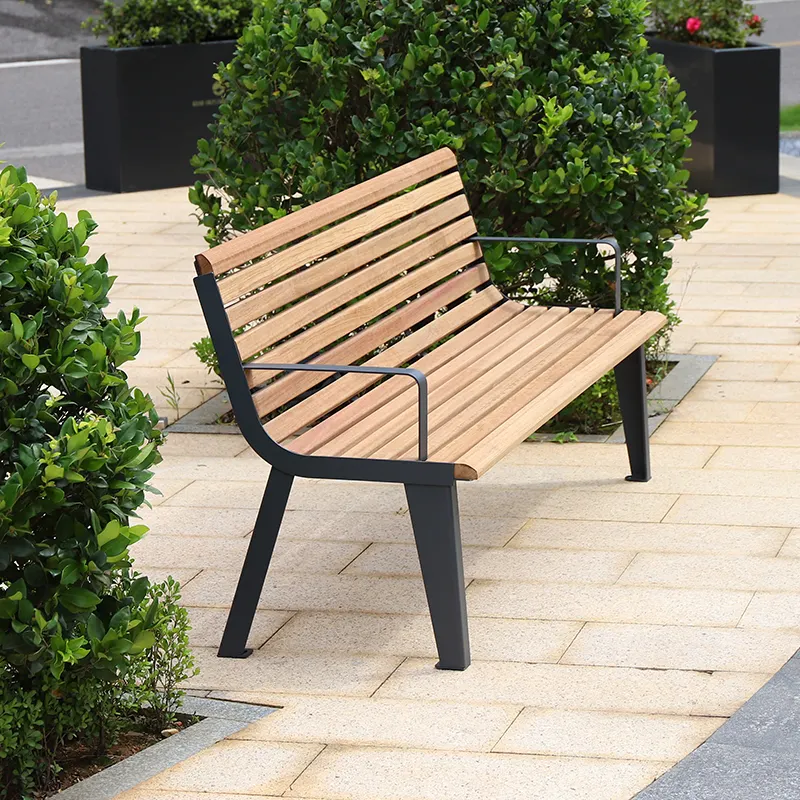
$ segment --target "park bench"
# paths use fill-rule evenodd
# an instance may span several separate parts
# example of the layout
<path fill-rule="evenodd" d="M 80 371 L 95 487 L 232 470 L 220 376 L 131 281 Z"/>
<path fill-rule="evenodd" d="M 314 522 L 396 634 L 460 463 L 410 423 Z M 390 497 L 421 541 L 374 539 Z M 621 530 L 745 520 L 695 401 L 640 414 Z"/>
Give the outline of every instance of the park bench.
<path fill-rule="evenodd" d="M 611 247 L 616 267 L 616 309 L 529 307 L 505 298 L 491 282 L 476 231 L 453 153 L 443 148 L 212 248 L 196 257 L 196 287 L 237 423 L 252 449 L 272 466 L 219 650 L 220 657 L 247 657 L 246 643 L 294 477 L 402 483 L 405 488 L 441 669 L 465 669 L 470 663 L 456 480 L 476 480 L 600 377 L 615 368 L 632 481 L 650 479 L 644 343 L 667 322 L 661 313 L 620 310 L 620 249 L 615 240 L 562 240 Z"/>

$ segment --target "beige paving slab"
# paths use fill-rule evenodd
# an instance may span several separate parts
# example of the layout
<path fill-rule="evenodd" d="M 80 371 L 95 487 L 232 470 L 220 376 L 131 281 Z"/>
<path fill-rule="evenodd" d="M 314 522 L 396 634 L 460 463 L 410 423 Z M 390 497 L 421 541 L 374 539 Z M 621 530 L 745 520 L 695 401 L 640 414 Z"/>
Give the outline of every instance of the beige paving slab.
<path fill-rule="evenodd" d="M 800 402 L 800 385 L 791 382 L 754 380 L 747 377 L 741 380 L 714 381 L 709 379 L 701 381 L 691 392 L 685 401 L 679 403 L 676 412 L 689 402 L 704 401 L 717 403 L 721 401 L 742 403 L 769 402 Z M 729 362 L 727 366 L 743 366 L 737 362 Z M 778 370 L 785 369 L 785 365 L 775 364 Z M 725 362 L 719 362 L 714 366 L 726 366 Z"/>
<path fill-rule="evenodd" d="M 318 744 L 294 744 L 224 740 L 185 760 L 144 784 L 140 789 L 176 789 L 201 792 L 226 792 L 236 794 L 279 794 L 288 790 L 292 783 L 324 747 Z"/>
<path fill-rule="evenodd" d="M 356 656 L 304 654 L 290 654 L 274 655 L 258 650 L 245 659 L 225 659 L 217 657 L 215 648 L 195 648 L 194 653 L 201 673 L 187 681 L 186 688 L 210 690 L 268 692 L 300 694 L 349 695 L 367 697 L 372 695 L 401 662 L 401 657 Z"/>
<path fill-rule="evenodd" d="M 234 538 L 241 538 L 247 535 L 253 528 L 257 512 L 253 509 L 208 509 L 200 507 L 173 507 L 161 505 L 151 509 L 143 508 L 138 511 L 142 522 L 148 526 L 153 534 L 178 536 L 209 537 L 216 539 L 229 537 Z"/>
<path fill-rule="evenodd" d="M 266 644 L 265 651 L 270 653 L 297 652 L 380 654 L 433 658 L 437 655 L 430 621 L 428 616 L 350 613 L 299 612 Z M 469 623 L 472 659 L 556 663 L 581 629 L 582 622 L 488 618 L 472 615 Z"/>
<path fill-rule="evenodd" d="M 212 792 L 185 792 L 177 790 L 160 790 L 148 788 L 142 789 L 137 788 L 116 796 L 115 800 L 273 800 L 281 795 L 267 795 L 261 794 L 257 795 L 236 793 L 236 794 Z"/>
<path fill-rule="evenodd" d="M 495 469 L 490 471 L 486 477 L 491 477 L 492 473 L 501 466 L 514 464 L 535 465 L 550 467 L 557 466 L 575 466 L 584 467 L 588 464 L 618 468 L 621 475 L 627 474 L 628 464 L 624 445 L 607 444 L 599 448 L 593 443 L 573 443 L 559 444 L 543 442 L 527 443 L 522 444 L 506 456 Z M 713 454 L 715 447 L 706 445 L 677 445 L 653 443 L 651 447 L 651 458 L 654 468 L 667 469 L 676 467 L 689 468 L 701 468 Z"/>
<path fill-rule="evenodd" d="M 169 455 L 208 457 L 236 456 L 246 450 L 250 449 L 243 437 L 239 435 L 225 434 L 214 435 L 208 434 L 189 434 L 168 432 L 164 443 L 160 449 L 161 454 L 165 457 Z"/>
<path fill-rule="evenodd" d="M 282 699 L 284 707 L 235 734 L 230 738 L 246 740 L 291 742 L 323 742 L 335 744 L 459 751 L 489 752 L 522 710 L 520 706 L 484 705 L 388 700 L 369 698 L 352 698 L 288 696 Z"/>
<path fill-rule="evenodd" d="M 652 669 L 721 670 L 732 672 L 776 672 L 800 646 L 800 635 L 770 631 L 690 627 L 587 623 L 561 659 L 561 663 L 606 666 L 633 667 Z"/>
<path fill-rule="evenodd" d="M 617 550 L 635 552 L 672 552 L 765 555 L 776 555 L 790 533 L 788 528 L 776 528 L 655 523 L 627 523 L 613 522 L 534 519 L 528 522 L 508 543 L 507 547 L 524 547 L 587 550 Z"/>
<path fill-rule="evenodd" d="M 699 343 L 692 348 L 691 353 L 703 355 L 716 355 L 725 360 L 752 362 L 797 362 L 800 358 L 800 348 L 789 345 L 769 345 L 706 343 Z"/>
<path fill-rule="evenodd" d="M 686 442 L 695 442 L 714 443 L 719 445 L 754 446 L 779 448 L 796 446 L 800 439 L 800 424 L 789 425 L 746 423 L 682 422 L 669 420 L 653 434 L 653 438 L 659 442 L 679 443 Z"/>
<path fill-rule="evenodd" d="M 466 672 L 456 673 L 437 670 L 429 660 L 407 659 L 375 694 L 382 698 L 488 703 L 516 703 L 543 708 L 666 714 L 670 715 L 729 716 L 765 682 L 770 675 L 720 672 L 711 673 L 682 670 L 648 670 L 612 667 L 490 662 L 474 662 Z"/>
<path fill-rule="evenodd" d="M 321 539 L 372 542 L 413 542 L 412 524 L 406 510 L 402 513 L 390 512 L 379 513 L 371 512 L 331 512 L 306 509 L 291 509 L 286 512 L 281 530 L 281 537 L 311 540 Z M 461 514 L 461 528 L 462 542 L 467 545 L 501 546 L 507 543 L 521 528 L 528 519 L 521 517 L 493 517 Z"/>
<path fill-rule="evenodd" d="M 686 399 L 679 403 L 672 411 L 670 417 L 671 421 L 706 422 L 743 422 L 748 420 L 748 416 L 756 406 L 756 402 L 734 402 L 715 400 L 692 400 Z"/>
<path fill-rule="evenodd" d="M 633 494 L 620 491 L 597 491 L 573 489 L 560 489 L 542 492 L 535 491 L 535 485 L 522 488 L 482 484 L 460 486 L 460 505 L 468 514 L 480 511 L 485 514 L 495 513 L 499 516 L 513 516 L 542 517 L 556 519 L 589 519 L 631 521 L 660 521 L 678 498 L 678 495 L 660 494 Z"/>
<path fill-rule="evenodd" d="M 567 797 L 577 800 L 622 800 L 645 786 L 664 770 L 664 766 L 642 762 L 619 762 L 493 754 L 432 753 L 423 751 L 403 751 L 330 746 L 292 787 L 287 797 L 306 797 L 314 794 L 337 800 L 481 800 L 490 797 L 494 800 L 518 800 L 521 796 L 533 800 Z"/>
<path fill-rule="evenodd" d="M 703 392 L 707 384 L 712 382 L 729 381 L 746 381 L 750 382 L 757 381 L 775 381 L 787 367 L 787 363 L 777 362 L 768 362 L 760 363 L 752 362 L 716 361 L 706 374 L 705 379 L 693 390 L 693 398 L 696 392 Z M 783 384 L 776 383 L 774 389 L 781 391 Z"/>
<path fill-rule="evenodd" d="M 516 581 L 595 583 L 613 583 L 622 573 L 630 562 L 630 555 L 625 553 L 592 551 L 584 552 L 545 550 L 512 551 L 506 548 L 488 548 L 470 547 L 463 550 L 464 571 L 467 579 L 477 578 Z M 381 575 L 419 575 L 419 564 L 416 549 L 410 545 L 377 543 L 368 548 L 347 567 L 344 574 Z"/>
<path fill-rule="evenodd" d="M 165 567 L 175 562 L 175 554 L 180 553 L 181 565 L 186 568 L 236 570 L 241 568 L 250 538 L 227 538 L 219 540 L 213 537 L 200 537 L 150 534 L 133 546 L 132 551 L 137 563 L 143 566 Z M 363 551 L 365 545 L 361 543 L 339 542 L 305 542 L 279 538 L 274 551 L 270 569 L 276 572 L 337 574 Z"/>
<path fill-rule="evenodd" d="M 791 593 L 769 592 L 756 592 L 738 626 L 746 629 L 753 628 L 785 629 L 800 637 L 800 591 Z"/>
<path fill-rule="evenodd" d="M 427 614 L 427 604 L 421 578 L 409 578 L 316 574 L 312 580 L 298 580 L 296 576 L 275 571 L 268 574 L 259 603 L 259 608 L 278 610 L 358 611 L 380 613 Z M 240 571 L 208 570 L 202 571 L 184 593 L 183 602 L 189 606 L 228 608 L 231 602 Z"/>
<path fill-rule="evenodd" d="M 731 326 L 722 326 L 718 321 L 715 325 L 700 326 L 680 325 L 671 342 L 672 348 L 681 351 L 687 342 L 724 343 L 751 344 L 766 344 L 797 345 L 800 341 L 800 329 L 772 327 L 762 327 L 746 328 Z M 701 294 L 697 293 L 687 293 L 686 298 L 697 296 L 699 303 Z M 778 290 L 782 290 L 786 287 L 780 286 Z M 719 292 L 715 292 L 715 297 L 719 296 Z"/>
<path fill-rule="evenodd" d="M 148 491 L 146 498 L 150 505 L 154 507 L 163 504 L 190 484 L 189 480 L 161 478 L 154 477 L 150 485 L 156 491 Z"/>
<path fill-rule="evenodd" d="M 778 493 L 777 496 L 759 497 L 712 496 L 682 495 L 665 517 L 665 522 L 755 525 L 790 527 L 800 525 L 800 497 L 782 497 Z M 725 474 L 721 470 L 715 474 Z"/>
<path fill-rule="evenodd" d="M 627 585 L 725 589 L 737 591 L 800 591 L 800 562 L 791 558 L 768 558 L 749 556 L 704 556 L 648 553 L 639 553 L 618 582 L 618 586 Z"/>
<path fill-rule="evenodd" d="M 795 558 L 800 558 L 800 528 L 796 528 L 791 530 L 778 554 L 782 557 Z"/>
<path fill-rule="evenodd" d="M 624 622 L 641 623 L 733 626 L 741 618 L 751 598 L 751 590 L 744 588 L 710 593 L 682 588 L 677 589 L 622 585 L 606 586 L 599 585 L 514 583 L 505 581 L 472 581 L 467 590 L 468 611 L 473 617 L 478 616 L 529 619 Z M 199 583 L 203 576 L 194 579 Z"/>
<path fill-rule="evenodd" d="M 723 722 L 725 718 L 588 712 L 551 709 L 525 708 L 494 748 L 494 752 L 521 753 L 561 756 L 580 756 L 604 759 L 625 759 L 670 762 L 678 761 L 704 742 Z"/>
<path fill-rule="evenodd" d="M 723 446 L 718 449 L 708 463 L 706 469 L 711 470 L 741 470 L 749 468 L 760 471 L 775 471 L 790 475 L 793 471 L 800 470 L 800 447 L 773 447 Z"/>
<path fill-rule="evenodd" d="M 747 416 L 746 422 L 776 424 L 774 423 L 794 424 L 800 417 L 800 401 L 796 402 L 758 402 Z"/>
<path fill-rule="evenodd" d="M 155 467 L 156 474 L 165 477 L 192 480 L 210 480 L 218 482 L 235 481 L 253 482 L 257 478 L 263 481 L 264 487 L 269 476 L 270 465 L 259 458 L 247 460 L 230 456 L 226 457 L 220 457 L 208 456 L 204 457 L 171 455 L 170 458 Z"/>
<path fill-rule="evenodd" d="M 800 381 L 800 363 L 788 363 L 780 374 L 779 379 L 782 381 Z"/>
<path fill-rule="evenodd" d="M 218 648 L 227 619 L 228 609 L 198 608 L 189 608 L 191 628 L 189 635 L 190 643 L 192 647 Z M 255 616 L 246 646 L 252 649 L 258 649 L 283 625 L 292 617 L 292 612 L 258 610 Z"/>

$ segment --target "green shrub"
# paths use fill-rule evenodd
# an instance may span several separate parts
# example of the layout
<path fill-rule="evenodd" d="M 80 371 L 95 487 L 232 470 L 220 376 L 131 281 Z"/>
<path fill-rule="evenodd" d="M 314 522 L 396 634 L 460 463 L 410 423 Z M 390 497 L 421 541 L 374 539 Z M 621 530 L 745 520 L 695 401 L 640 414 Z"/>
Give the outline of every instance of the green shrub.
<path fill-rule="evenodd" d="M 107 44 L 112 48 L 167 44 L 197 43 L 238 38 L 252 14 L 252 0 L 124 0 L 120 3 L 104 0 L 99 19 L 89 18 L 84 24 L 97 36 L 108 34 Z"/>
<path fill-rule="evenodd" d="M 253 21 L 243 34 L 234 60 L 218 74 L 226 93 L 208 140 L 201 140 L 193 166 L 207 177 L 190 191 L 212 245 L 443 146 L 456 151 L 472 209 L 481 234 L 577 237 L 616 235 L 626 254 L 622 290 L 626 307 L 672 312 L 666 282 L 673 236 L 689 237 L 701 224 L 705 198 L 688 194 L 682 159 L 695 125 L 677 82 L 669 76 L 660 56 L 649 55 L 644 34 L 645 0 L 551 0 L 543 5 L 515 0 L 463 0 L 459 2 L 355 0 L 309 6 L 296 0 L 267 0 L 256 4 Z M 591 248 L 525 245 L 518 248 L 486 247 L 486 259 L 495 280 L 511 297 L 543 303 L 612 303 L 612 267 Z"/>
<path fill-rule="evenodd" d="M 681 42 L 688 42 L 716 48 L 745 47 L 748 37 L 760 35 L 764 32 L 764 18 L 754 13 L 753 5 L 743 0 L 654 0 L 652 4 L 652 29 L 661 38 Z"/>
<path fill-rule="evenodd" d="M 85 211 L 73 227 L 55 208 L 55 195 L 44 199 L 22 170 L 8 166 L 0 172 L 0 528 L 0 776 L 0 796 L 52 778 L 62 743 L 79 735 L 106 739 L 124 712 L 146 651 L 153 647 L 159 635 L 159 592 L 132 571 L 128 548 L 148 530 L 128 522 L 143 502 L 161 439 L 151 398 L 129 385 L 120 367 L 139 351 L 138 311 L 108 319 L 103 313 L 113 281 L 104 256 L 90 263 L 85 242 L 97 226 Z"/>

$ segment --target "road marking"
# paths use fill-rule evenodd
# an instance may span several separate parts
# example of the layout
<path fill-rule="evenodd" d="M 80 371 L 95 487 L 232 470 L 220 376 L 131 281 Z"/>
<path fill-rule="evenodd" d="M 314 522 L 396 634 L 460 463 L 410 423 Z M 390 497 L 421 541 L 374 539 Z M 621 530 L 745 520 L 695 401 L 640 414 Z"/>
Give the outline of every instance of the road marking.
<path fill-rule="evenodd" d="M 63 65 L 79 63 L 79 59 L 73 58 L 64 58 L 60 59 L 47 59 L 26 61 L 6 62 L 0 62 L 0 69 L 5 69 L 29 67 Z"/>
<path fill-rule="evenodd" d="M 0 159 L 8 161 L 14 159 L 25 159 L 47 157 L 77 155 L 83 153 L 83 142 L 68 142 L 66 143 L 42 145 L 38 146 L 11 148 L 4 148 L 0 149 Z"/>

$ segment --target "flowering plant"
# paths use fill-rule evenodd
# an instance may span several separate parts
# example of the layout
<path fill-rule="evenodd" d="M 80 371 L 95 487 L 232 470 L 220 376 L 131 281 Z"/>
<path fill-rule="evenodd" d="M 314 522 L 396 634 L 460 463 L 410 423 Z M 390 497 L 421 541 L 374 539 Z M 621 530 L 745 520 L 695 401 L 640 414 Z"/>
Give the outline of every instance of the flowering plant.
<path fill-rule="evenodd" d="M 745 0 L 652 0 L 652 30 L 659 38 L 717 48 L 744 47 L 749 36 L 761 35 L 764 30 L 764 21 Z"/>

